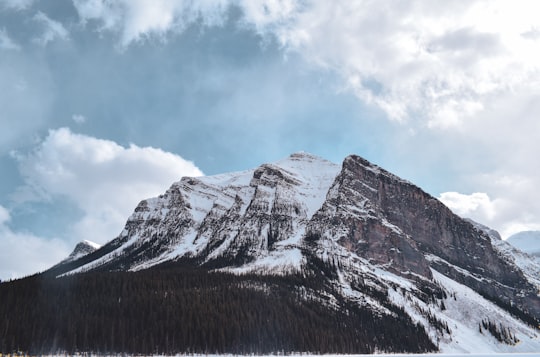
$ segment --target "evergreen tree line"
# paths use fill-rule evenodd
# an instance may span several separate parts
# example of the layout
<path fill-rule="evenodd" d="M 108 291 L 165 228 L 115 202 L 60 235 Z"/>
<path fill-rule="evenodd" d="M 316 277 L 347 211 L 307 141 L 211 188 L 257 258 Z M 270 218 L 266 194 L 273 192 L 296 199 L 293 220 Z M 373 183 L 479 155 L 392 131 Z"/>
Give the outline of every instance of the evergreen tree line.
<path fill-rule="evenodd" d="M 326 302 L 332 294 L 319 275 L 324 273 L 324 265 L 318 273 L 283 276 L 237 275 L 226 273 L 170 266 L 136 272 L 92 272 L 57 278 L 43 274 L 0 284 L 0 351 L 4 354 L 19 352 L 34 354 L 90 352 L 102 353 L 165 354 L 190 353 L 230 353 L 239 354 L 293 352 L 335 353 L 412 352 L 436 351 L 437 347 L 428 338 L 422 326 L 413 323 L 403 310 L 394 307 L 392 316 L 378 314 L 365 307 L 336 297 L 337 306 Z"/>
<path fill-rule="evenodd" d="M 444 334 L 451 334 L 452 331 L 449 327 L 447 322 L 438 318 L 429 308 L 425 309 L 421 307 L 416 301 L 414 304 L 415 309 L 421 313 L 428 321 L 430 325 L 434 327 L 439 333 Z M 444 305 L 443 301 L 441 301 L 441 305 Z M 443 310 L 442 308 L 441 306 L 441 310 Z"/>
<path fill-rule="evenodd" d="M 505 327 L 500 323 L 498 325 L 494 323 L 488 319 L 486 319 L 479 323 L 479 332 L 482 333 L 486 330 L 500 342 L 511 345 L 516 345 L 520 340 L 511 332 L 509 328 Z"/>
<path fill-rule="evenodd" d="M 486 299 L 491 301 L 503 309 L 510 313 L 515 317 L 521 320 L 526 323 L 530 326 L 536 328 L 540 328 L 540 319 L 534 316 L 527 311 L 520 308 L 521 306 L 508 303 L 497 297 L 491 295 L 484 291 L 479 291 L 479 294 Z"/>

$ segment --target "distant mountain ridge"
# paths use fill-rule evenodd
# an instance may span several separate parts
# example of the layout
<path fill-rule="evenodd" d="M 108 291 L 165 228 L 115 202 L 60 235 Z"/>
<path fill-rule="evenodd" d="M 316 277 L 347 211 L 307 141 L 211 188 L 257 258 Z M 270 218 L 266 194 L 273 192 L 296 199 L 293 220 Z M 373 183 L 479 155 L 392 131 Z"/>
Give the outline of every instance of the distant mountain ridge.
<path fill-rule="evenodd" d="M 533 255 L 540 258 L 540 231 L 524 231 L 515 234 L 511 236 L 506 241 L 511 244 L 515 247 L 526 253 Z"/>
<path fill-rule="evenodd" d="M 358 156 L 351 155 L 338 165 L 307 153 L 296 153 L 287 158 L 246 171 L 198 178 L 183 178 L 158 197 L 141 201 L 118 237 L 97 250 L 57 265 L 41 275 L 47 279 L 89 279 L 95 275 L 112 279 L 119 272 L 139 272 L 119 276 L 129 281 L 138 277 L 138 285 L 154 272 L 181 271 L 180 275 L 209 276 L 220 275 L 224 281 L 239 281 L 241 293 L 266 292 L 257 298 L 266 299 L 281 290 L 281 301 L 292 301 L 290 318 L 302 325 L 302 336 L 290 338 L 275 336 L 274 345 L 263 348 L 239 329 L 233 338 L 239 341 L 234 348 L 223 342 L 215 342 L 215 351 L 253 353 L 280 348 L 290 351 L 364 353 L 376 351 L 415 352 L 439 350 L 445 352 L 527 352 L 540 350 L 538 323 L 540 319 L 540 287 L 538 262 L 508 245 L 492 230 L 457 216 L 439 201 L 419 188 Z M 319 311 L 329 323 L 343 320 L 347 333 L 329 325 L 323 335 L 332 336 L 339 330 L 339 338 L 321 341 L 316 326 L 305 321 L 304 303 Z M 168 339 L 163 352 L 185 351 L 179 341 L 187 336 L 181 335 L 173 343 Z M 216 282 L 198 287 L 210 296 L 224 288 Z M 218 341 L 225 332 L 202 327 L 202 333 L 214 336 L 210 341 Z M 235 304 L 234 295 L 222 292 L 219 304 Z M 276 315 L 275 326 L 289 326 L 292 322 Z M 406 344 L 393 327 L 410 337 Z M 146 332 L 149 342 L 162 336 Z M 148 352 L 141 346 L 131 351 L 142 353 Z M 203 345 L 194 349 L 199 352 L 209 352 Z M 173 294 L 185 294 L 189 285 Z M 260 326 L 265 335 L 275 333 Z M 226 313 L 212 310 L 213 317 Z M 156 322 L 156 329 L 168 330 Z M 368 329 L 366 320 L 376 324 Z M 160 286 L 177 285 L 164 281 Z M 104 280 L 92 280 L 95 285 Z"/>

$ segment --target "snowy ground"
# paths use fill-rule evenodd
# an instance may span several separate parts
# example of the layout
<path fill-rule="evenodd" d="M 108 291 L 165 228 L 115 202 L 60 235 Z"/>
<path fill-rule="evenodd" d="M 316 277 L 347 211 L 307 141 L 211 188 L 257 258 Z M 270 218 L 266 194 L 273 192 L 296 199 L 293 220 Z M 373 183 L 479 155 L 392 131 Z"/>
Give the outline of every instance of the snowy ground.
<path fill-rule="evenodd" d="M 374 355 L 356 354 L 347 355 L 331 354 L 311 354 L 307 353 L 303 354 L 295 354 L 285 355 L 281 354 L 265 355 L 245 355 L 251 357 L 266 357 L 287 356 L 318 357 L 370 357 L 374 356 L 381 357 L 426 357 L 531 357 L 540 356 L 540 351 L 533 353 L 507 353 L 485 354 L 410 354 L 378 354 Z M 229 357 L 238 356 L 240 355 L 224 354 L 190 354 L 188 355 L 175 355 L 178 356 L 211 357 Z M 75 356 L 88 357 L 100 357 L 119 356 L 117 355 L 81 354 L 80 354 Z M 62 354 L 60 355 L 49 355 L 49 357 L 58 356 L 64 357 L 67 355 Z M 164 355 L 155 355 L 152 357 L 168 357 Z M 122 356 L 131 356 L 123 354 Z"/>

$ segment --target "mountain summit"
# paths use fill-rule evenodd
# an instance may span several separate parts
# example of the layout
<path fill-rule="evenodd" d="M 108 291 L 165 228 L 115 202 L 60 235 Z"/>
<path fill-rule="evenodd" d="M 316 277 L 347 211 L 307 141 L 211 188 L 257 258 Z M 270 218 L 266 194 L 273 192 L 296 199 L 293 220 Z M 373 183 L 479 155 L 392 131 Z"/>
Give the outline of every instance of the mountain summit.
<path fill-rule="evenodd" d="M 61 264 L 63 264 L 74 261 L 97 250 L 102 246 L 98 244 L 87 240 L 83 240 L 77 244 L 72 252 L 66 259 L 61 262 Z"/>
<path fill-rule="evenodd" d="M 115 272 L 138 272 L 141 280 L 151 272 L 187 270 L 193 274 L 217 274 L 227 281 L 242 280 L 240 291 L 255 289 L 265 300 L 282 291 L 276 306 L 287 300 L 294 308 L 289 317 L 299 324 L 310 315 L 297 309 L 310 305 L 308 310 L 320 309 L 319 316 L 345 327 L 347 332 L 312 321 L 298 342 L 292 336 L 282 337 L 273 329 L 273 344 L 264 348 L 238 332 L 240 348 L 215 347 L 217 352 L 248 352 L 307 351 L 352 353 L 380 351 L 403 352 L 439 351 L 450 352 L 519 352 L 539 350 L 538 327 L 540 308 L 538 263 L 522 255 L 517 258 L 509 247 L 487 228 L 458 217 L 439 201 L 419 188 L 358 156 L 347 156 L 341 166 L 307 153 L 295 153 L 288 158 L 247 171 L 197 178 L 183 178 L 158 197 L 141 201 L 118 237 L 97 250 L 73 260 L 64 261 L 43 274 L 47 278 L 73 279 L 94 274 L 109 276 Z M 317 328 L 327 336 L 341 336 L 324 340 L 324 348 L 311 341 Z M 223 292 L 221 303 L 230 302 L 233 297 Z M 276 317 L 275 326 L 293 326 Z M 253 314 L 268 316 L 261 312 L 271 307 L 265 305 Z M 215 282 L 208 294 L 212 295 L 221 285 Z M 225 314 L 214 306 L 212 314 Z M 201 347 L 189 351 L 209 352 Z M 265 333 L 264 321 L 257 328 Z M 179 347 L 175 351 L 190 352 Z"/>

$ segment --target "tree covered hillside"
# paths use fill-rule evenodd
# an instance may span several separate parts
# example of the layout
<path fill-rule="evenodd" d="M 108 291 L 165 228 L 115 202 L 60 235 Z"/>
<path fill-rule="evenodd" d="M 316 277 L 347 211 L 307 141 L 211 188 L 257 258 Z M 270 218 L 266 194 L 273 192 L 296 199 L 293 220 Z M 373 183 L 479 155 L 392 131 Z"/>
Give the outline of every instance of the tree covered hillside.
<path fill-rule="evenodd" d="M 59 278 L 43 275 L 39 275 L 0 284 L 0 352 L 5 353 L 22 352 L 34 354 L 67 352 L 136 353 L 146 354 L 155 353 L 173 354 L 180 353 L 259 353 L 305 351 L 320 353 L 371 353 L 376 351 L 399 352 L 424 352 L 437 350 L 422 327 L 413 323 L 403 310 L 390 304 L 384 295 L 377 296 L 381 303 L 392 311 L 393 316 L 383 315 L 344 300 L 327 286 L 322 286 L 321 271 L 285 277 L 248 275 L 240 276 L 227 273 L 171 267 L 135 272 L 94 272 Z"/>

